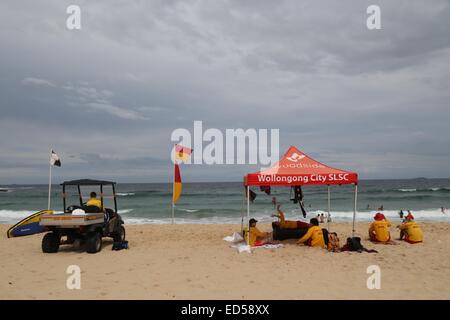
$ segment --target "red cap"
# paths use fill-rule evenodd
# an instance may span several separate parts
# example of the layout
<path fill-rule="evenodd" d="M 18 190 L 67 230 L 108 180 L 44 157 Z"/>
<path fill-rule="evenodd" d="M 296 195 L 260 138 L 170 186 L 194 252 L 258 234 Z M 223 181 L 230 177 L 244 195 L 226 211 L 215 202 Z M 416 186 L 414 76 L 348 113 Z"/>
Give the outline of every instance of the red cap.
<path fill-rule="evenodd" d="M 374 217 L 375 220 L 377 221 L 381 221 L 385 219 L 385 217 L 382 213 L 378 212 Z"/>
<path fill-rule="evenodd" d="M 407 214 L 406 219 L 413 220 L 414 220 L 414 216 L 410 213 L 408 213 L 408 216 Z"/>

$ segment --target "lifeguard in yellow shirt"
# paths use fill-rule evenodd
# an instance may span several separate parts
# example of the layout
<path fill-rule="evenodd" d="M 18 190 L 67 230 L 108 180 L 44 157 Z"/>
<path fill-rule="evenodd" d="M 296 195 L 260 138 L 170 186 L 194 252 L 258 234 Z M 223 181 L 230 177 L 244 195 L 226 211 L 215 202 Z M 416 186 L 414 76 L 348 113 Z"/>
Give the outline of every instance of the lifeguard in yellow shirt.
<path fill-rule="evenodd" d="M 389 242 L 391 239 L 390 235 L 390 231 L 389 229 L 391 225 L 390 221 L 386 219 L 384 215 L 381 213 L 377 213 L 374 217 L 374 222 L 370 225 L 369 230 L 369 237 L 372 242 L 376 242 L 385 243 Z"/>
<path fill-rule="evenodd" d="M 319 226 L 319 222 L 317 218 L 312 218 L 310 221 L 311 226 L 303 237 L 298 240 L 297 244 L 301 244 L 303 243 L 312 247 L 318 247 L 325 248 L 325 242 L 323 232 L 321 228 Z"/>
<path fill-rule="evenodd" d="M 261 231 L 256 227 L 256 223 L 259 222 L 255 219 L 253 218 L 249 220 L 250 232 L 246 232 L 245 240 L 248 242 L 250 246 L 262 246 L 262 245 L 270 243 L 270 233 Z M 250 239 L 248 238 L 248 234 L 250 234 Z"/>
<path fill-rule="evenodd" d="M 294 229 L 307 228 L 311 226 L 307 223 L 300 221 L 286 220 L 285 217 L 284 213 L 280 209 L 281 204 L 278 204 L 277 209 L 277 215 L 273 215 L 271 216 L 276 217 L 280 220 L 279 221 L 275 223 L 282 229 Z"/>
<path fill-rule="evenodd" d="M 404 240 L 410 244 L 414 244 L 423 242 L 423 235 L 422 231 L 420 227 L 414 220 L 414 216 L 410 213 L 405 217 L 405 222 L 398 226 L 396 227 L 400 229 L 400 240 Z"/>
<path fill-rule="evenodd" d="M 90 198 L 87 202 L 86 205 L 89 206 L 95 206 L 99 208 L 101 210 L 103 209 L 102 206 L 101 200 L 100 200 L 96 198 L 97 196 L 96 192 L 91 192 L 90 194 Z"/>

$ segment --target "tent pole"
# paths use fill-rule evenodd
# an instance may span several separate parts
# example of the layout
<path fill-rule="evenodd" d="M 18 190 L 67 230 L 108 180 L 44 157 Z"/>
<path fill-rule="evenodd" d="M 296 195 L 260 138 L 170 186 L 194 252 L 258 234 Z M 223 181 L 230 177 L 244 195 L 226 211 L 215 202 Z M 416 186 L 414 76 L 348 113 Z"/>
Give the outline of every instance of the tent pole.
<path fill-rule="evenodd" d="M 250 245 L 250 227 L 249 223 L 250 217 L 249 219 L 250 213 L 250 190 L 248 184 L 247 187 L 247 219 L 248 231 L 247 229 L 248 234 L 247 241 L 247 245 Z"/>
<path fill-rule="evenodd" d="M 352 237 L 354 237 L 355 231 L 355 222 L 356 218 L 357 204 L 357 200 L 358 186 L 355 182 L 355 186 L 354 201 L 354 205 L 353 220 L 353 224 Z"/>
<path fill-rule="evenodd" d="M 242 199 L 241 221 L 241 233 L 243 234 L 244 229 L 243 225 L 244 227 L 244 219 L 245 203 L 245 188 L 244 186 L 244 191 Z"/>
<path fill-rule="evenodd" d="M 175 159 L 173 175 L 173 180 L 172 185 L 173 183 L 172 192 L 172 213 L 171 224 L 173 225 L 175 222 L 175 205 L 174 201 L 175 189 L 175 173 L 176 165 L 176 161 Z"/>
<path fill-rule="evenodd" d="M 330 198 L 330 185 L 328 185 L 328 209 L 327 226 L 327 230 L 330 231 L 330 213 L 331 209 Z"/>

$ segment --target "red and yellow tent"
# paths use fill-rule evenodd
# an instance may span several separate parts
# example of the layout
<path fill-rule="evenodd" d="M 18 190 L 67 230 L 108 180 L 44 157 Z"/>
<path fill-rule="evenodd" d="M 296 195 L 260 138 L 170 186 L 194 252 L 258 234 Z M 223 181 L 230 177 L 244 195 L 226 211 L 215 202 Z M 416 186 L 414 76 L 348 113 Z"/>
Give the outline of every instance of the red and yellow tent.
<path fill-rule="evenodd" d="M 358 174 L 354 172 L 339 169 L 328 166 L 310 157 L 292 145 L 277 163 L 271 167 L 260 171 L 247 174 L 244 178 L 244 185 L 247 190 L 247 217 L 249 221 L 250 209 L 250 194 L 249 190 L 250 186 L 295 186 L 318 185 L 328 185 L 328 210 L 330 213 L 330 185 L 354 184 L 355 188 L 354 204 L 353 227 L 353 233 L 356 215 Z"/>

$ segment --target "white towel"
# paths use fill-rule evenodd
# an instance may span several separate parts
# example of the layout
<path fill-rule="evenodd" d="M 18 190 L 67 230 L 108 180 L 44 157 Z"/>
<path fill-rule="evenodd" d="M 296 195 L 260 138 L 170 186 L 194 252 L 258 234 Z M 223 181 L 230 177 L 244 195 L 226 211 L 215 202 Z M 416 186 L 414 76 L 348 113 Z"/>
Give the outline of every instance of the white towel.
<path fill-rule="evenodd" d="M 254 247 L 252 248 L 260 248 L 271 249 L 275 249 L 280 248 L 285 246 L 282 244 L 265 244 L 265 245 Z"/>
<path fill-rule="evenodd" d="M 252 247 L 248 245 L 244 242 L 243 242 L 230 246 L 237 249 L 239 253 L 245 252 L 250 253 L 252 253 L 251 248 Z"/>
<path fill-rule="evenodd" d="M 250 253 L 252 253 L 252 249 L 264 248 L 265 249 L 275 249 L 284 247 L 284 245 L 282 244 L 268 244 L 260 246 L 252 247 L 248 245 L 244 242 L 240 242 L 238 243 L 230 246 L 233 248 L 235 248 L 237 249 L 239 253 L 245 252 Z"/>
<path fill-rule="evenodd" d="M 233 243 L 237 243 L 242 241 L 244 240 L 242 236 L 239 233 L 235 232 L 234 232 L 232 236 L 228 236 L 222 239 L 225 241 Z"/>

